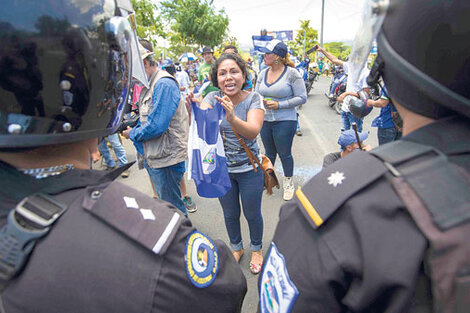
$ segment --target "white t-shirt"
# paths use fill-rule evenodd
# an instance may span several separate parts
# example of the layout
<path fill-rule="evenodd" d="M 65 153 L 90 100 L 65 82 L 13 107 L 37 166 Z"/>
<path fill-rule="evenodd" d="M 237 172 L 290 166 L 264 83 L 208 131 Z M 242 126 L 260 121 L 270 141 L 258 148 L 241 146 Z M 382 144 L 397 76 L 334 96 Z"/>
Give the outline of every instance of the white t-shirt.
<path fill-rule="evenodd" d="M 351 86 L 347 85 L 347 87 L 346 91 L 349 92 L 358 92 L 365 88 L 368 88 L 367 79 L 369 75 L 370 71 L 367 67 L 363 67 L 365 68 L 361 71 L 361 73 L 357 82 L 356 82 Z M 349 101 L 355 96 L 346 96 L 343 102 L 341 107 L 342 111 L 347 112 L 349 112 Z M 350 63 L 346 62 L 343 65 L 343 69 L 345 73 L 345 74 L 349 74 L 349 64 Z"/>
<path fill-rule="evenodd" d="M 190 79 L 188 74 L 184 71 L 177 71 L 175 75 L 175 77 L 180 87 L 185 87 L 185 90 L 180 92 L 184 97 L 188 93 L 190 84 Z"/>

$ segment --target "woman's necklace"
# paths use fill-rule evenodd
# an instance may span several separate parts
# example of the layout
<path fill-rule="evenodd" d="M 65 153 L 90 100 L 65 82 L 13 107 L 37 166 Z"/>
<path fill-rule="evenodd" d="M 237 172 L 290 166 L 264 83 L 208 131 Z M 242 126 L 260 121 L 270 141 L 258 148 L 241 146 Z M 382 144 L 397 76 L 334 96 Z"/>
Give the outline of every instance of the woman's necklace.
<path fill-rule="evenodd" d="M 242 90 L 232 99 L 231 97 L 232 104 L 233 102 L 234 107 L 245 100 L 247 96 L 247 92 L 243 90 Z"/>
<path fill-rule="evenodd" d="M 34 177 L 37 179 L 41 179 L 53 176 L 59 175 L 70 170 L 74 169 L 74 165 L 72 164 L 64 164 L 66 165 L 51 166 L 53 167 L 43 168 L 36 168 L 22 169 L 24 168 L 18 169 L 18 170 L 23 173 Z"/>

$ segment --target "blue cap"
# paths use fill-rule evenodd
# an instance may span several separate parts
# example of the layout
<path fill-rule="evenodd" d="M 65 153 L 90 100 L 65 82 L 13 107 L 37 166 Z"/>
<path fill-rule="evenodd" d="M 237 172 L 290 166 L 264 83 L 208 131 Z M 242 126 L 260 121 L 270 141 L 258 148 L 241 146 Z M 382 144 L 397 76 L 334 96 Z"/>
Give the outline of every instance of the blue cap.
<path fill-rule="evenodd" d="M 172 60 L 167 58 L 168 59 L 163 60 L 162 65 L 161 64 L 162 69 L 166 69 L 164 68 L 169 67 L 173 65 L 174 64 Z"/>
<path fill-rule="evenodd" d="M 279 40 L 275 39 L 269 42 L 265 47 L 261 47 L 259 51 L 266 53 L 273 53 L 283 58 L 285 57 L 288 51 L 288 48 L 286 44 Z"/>
<path fill-rule="evenodd" d="M 339 137 L 338 142 L 338 143 L 341 147 L 342 150 L 346 149 L 347 146 L 357 142 L 355 131 L 352 129 L 348 129 L 350 130 L 343 131 Z M 368 132 L 363 131 L 365 132 L 359 132 L 359 138 L 361 142 L 367 139 L 368 137 Z"/>

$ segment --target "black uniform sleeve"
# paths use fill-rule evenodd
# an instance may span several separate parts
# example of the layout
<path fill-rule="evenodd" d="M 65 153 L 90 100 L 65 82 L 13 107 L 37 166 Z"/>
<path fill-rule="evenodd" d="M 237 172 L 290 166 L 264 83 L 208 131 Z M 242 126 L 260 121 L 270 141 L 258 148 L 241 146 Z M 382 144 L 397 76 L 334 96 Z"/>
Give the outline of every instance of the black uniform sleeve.
<path fill-rule="evenodd" d="M 152 312 L 167 313 L 192 312 L 196 313 L 217 312 L 226 313 L 240 312 L 243 300 L 247 290 L 247 285 L 246 280 L 239 266 L 235 261 L 228 247 L 220 240 L 213 241 L 217 249 L 218 268 L 215 279 L 211 284 L 206 287 L 198 287 L 193 284 L 189 278 L 186 263 L 185 253 L 187 252 L 187 246 L 188 238 L 195 230 L 188 219 L 185 219 L 171 245 L 168 249 L 163 258 L 161 270 L 158 276 Z"/>
<path fill-rule="evenodd" d="M 347 201 L 317 230 L 313 229 L 302 212 L 298 202 L 293 201 L 286 204 L 281 208 L 280 219 L 273 240 L 274 245 L 283 256 L 290 279 L 298 291 L 298 295 L 292 305 L 292 312 L 407 312 L 413 304 L 417 281 L 422 272 L 422 261 L 427 245 L 426 240 L 416 227 L 397 196 L 395 195 L 386 178 L 382 178 Z M 260 290 L 265 288 L 262 278 L 260 278 Z"/>
<path fill-rule="evenodd" d="M 297 207 L 296 202 L 290 202 L 281 207 L 280 219 L 273 240 L 277 248 L 284 258 L 288 274 L 299 293 L 298 297 L 293 304 L 292 312 L 342 312 L 340 301 L 345 292 L 347 284 L 344 273 L 327 244 L 321 237 L 319 233 L 313 230 Z M 260 276 L 260 288 L 265 288 L 263 280 Z"/>

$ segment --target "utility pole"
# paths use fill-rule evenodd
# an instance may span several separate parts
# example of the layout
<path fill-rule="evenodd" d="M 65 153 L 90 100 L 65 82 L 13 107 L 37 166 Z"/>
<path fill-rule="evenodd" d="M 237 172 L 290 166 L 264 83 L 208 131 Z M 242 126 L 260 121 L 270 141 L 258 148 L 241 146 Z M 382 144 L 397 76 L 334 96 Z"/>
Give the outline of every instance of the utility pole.
<path fill-rule="evenodd" d="M 321 29 L 320 42 L 320 46 L 323 47 L 323 41 L 324 25 L 324 8 L 325 0 L 322 0 L 322 7 L 321 24 Z"/>
<path fill-rule="evenodd" d="M 304 28 L 304 38 L 303 49 L 303 53 L 302 60 L 305 56 L 306 50 L 306 31 Z"/>

